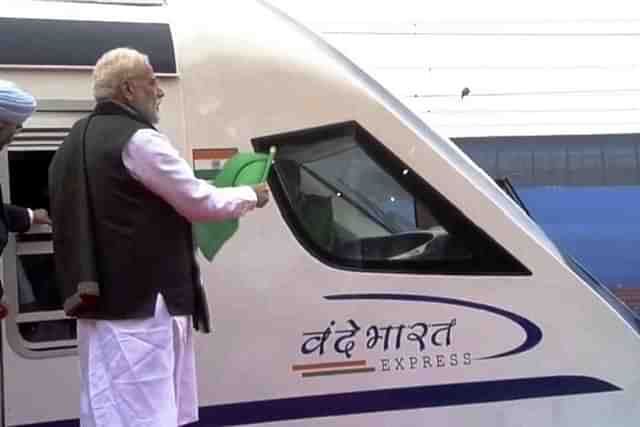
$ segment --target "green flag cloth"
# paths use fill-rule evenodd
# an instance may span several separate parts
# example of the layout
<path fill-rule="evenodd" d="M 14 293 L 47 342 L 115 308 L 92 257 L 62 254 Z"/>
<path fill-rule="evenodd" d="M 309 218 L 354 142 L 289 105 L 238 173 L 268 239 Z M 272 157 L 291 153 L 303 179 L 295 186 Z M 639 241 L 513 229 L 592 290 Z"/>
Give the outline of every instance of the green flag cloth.
<path fill-rule="evenodd" d="M 235 155 L 224 164 L 223 168 L 211 183 L 217 187 L 231 187 L 247 185 L 253 185 L 265 182 L 268 176 L 275 152 L 275 147 L 271 147 L 269 154 L 257 153 L 239 153 Z M 226 241 L 230 239 L 239 227 L 239 219 L 232 219 L 219 222 L 199 223 L 194 224 L 194 231 L 196 243 L 206 260 L 211 261 Z"/>

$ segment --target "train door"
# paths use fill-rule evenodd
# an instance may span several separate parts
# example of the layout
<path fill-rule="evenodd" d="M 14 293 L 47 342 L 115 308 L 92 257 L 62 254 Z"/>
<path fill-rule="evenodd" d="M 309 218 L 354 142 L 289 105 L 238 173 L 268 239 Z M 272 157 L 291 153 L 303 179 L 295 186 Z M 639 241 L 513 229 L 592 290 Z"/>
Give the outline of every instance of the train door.
<path fill-rule="evenodd" d="M 76 335 L 75 320 L 68 318 L 62 309 L 62 301 L 55 279 L 53 257 L 52 228 L 44 225 L 34 225 L 28 232 L 11 235 L 2 260 L 5 297 L 11 311 L 4 324 L 2 343 L 2 382 L 3 426 L 15 426 L 70 418 L 77 413 L 78 399 L 76 371 Z M 48 184 L 48 166 L 56 150 L 76 118 L 92 106 L 89 102 L 67 102 L 58 100 L 40 103 L 39 110 L 2 155 L 2 179 L 4 202 L 34 209 L 49 209 Z"/>

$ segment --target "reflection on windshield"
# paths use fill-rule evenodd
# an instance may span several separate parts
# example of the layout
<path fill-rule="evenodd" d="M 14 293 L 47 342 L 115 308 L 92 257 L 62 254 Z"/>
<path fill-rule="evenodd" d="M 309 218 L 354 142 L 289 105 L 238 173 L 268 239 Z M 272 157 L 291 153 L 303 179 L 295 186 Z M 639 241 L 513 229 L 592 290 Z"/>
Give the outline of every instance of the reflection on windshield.
<path fill-rule="evenodd" d="M 303 167 L 325 183 L 340 192 L 348 201 L 367 214 L 369 218 L 377 222 L 391 233 L 396 233 L 416 230 L 415 211 L 415 203 L 413 197 L 402 188 L 390 175 L 377 165 L 358 147 L 352 141 L 351 146 L 347 150 L 342 143 L 339 149 L 332 155 L 327 155 L 320 159 L 304 163 Z"/>
<path fill-rule="evenodd" d="M 350 121 L 257 138 L 252 141 L 259 150 L 267 150 L 274 145 L 278 147 L 271 179 L 275 198 L 289 227 L 302 246 L 323 262 L 338 268 L 355 269 L 362 271 L 388 271 L 396 273 L 451 274 L 492 274 L 531 275 L 530 271 L 468 218 L 460 210 L 357 122 Z"/>
<path fill-rule="evenodd" d="M 344 259 L 399 262 L 436 261 L 446 259 L 471 259 L 471 253 L 459 242 L 454 242 L 445 228 L 437 222 L 430 210 L 403 187 L 394 175 L 374 161 L 353 138 L 349 136 L 320 141 L 313 144 L 287 145 L 279 149 L 275 167 L 293 209 L 307 235 L 322 248 Z M 408 171 L 405 167 L 397 176 L 405 176 Z"/>

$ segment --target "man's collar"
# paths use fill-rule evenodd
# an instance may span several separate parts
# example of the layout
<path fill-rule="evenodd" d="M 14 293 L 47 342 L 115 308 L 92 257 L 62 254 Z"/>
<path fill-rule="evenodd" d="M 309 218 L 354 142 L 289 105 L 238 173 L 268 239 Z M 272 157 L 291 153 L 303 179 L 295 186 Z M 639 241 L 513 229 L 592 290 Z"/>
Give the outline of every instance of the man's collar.
<path fill-rule="evenodd" d="M 135 109 L 130 106 L 120 102 L 112 100 L 108 100 L 104 101 L 101 101 L 97 103 L 94 109 L 94 114 L 103 115 L 120 115 L 124 114 L 155 129 L 155 126 L 149 122 L 139 113 Z"/>
<path fill-rule="evenodd" d="M 110 101 L 119 106 L 128 112 L 133 115 L 140 115 L 134 108 L 126 104 L 116 101 Z"/>

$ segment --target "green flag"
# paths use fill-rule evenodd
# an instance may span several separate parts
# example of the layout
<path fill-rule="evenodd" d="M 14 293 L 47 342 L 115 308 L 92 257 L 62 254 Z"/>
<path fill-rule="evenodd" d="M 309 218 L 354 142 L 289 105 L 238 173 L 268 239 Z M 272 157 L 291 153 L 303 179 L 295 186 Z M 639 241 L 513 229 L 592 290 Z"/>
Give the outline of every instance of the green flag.
<path fill-rule="evenodd" d="M 269 154 L 257 153 L 238 153 L 228 160 L 212 182 L 217 187 L 233 187 L 247 185 L 253 185 L 265 182 L 268 176 L 275 152 L 275 147 L 271 147 Z M 239 227 L 239 219 L 232 219 L 219 222 L 199 223 L 194 224 L 195 239 L 198 247 L 207 260 L 211 261 L 226 241 L 233 236 Z"/>

